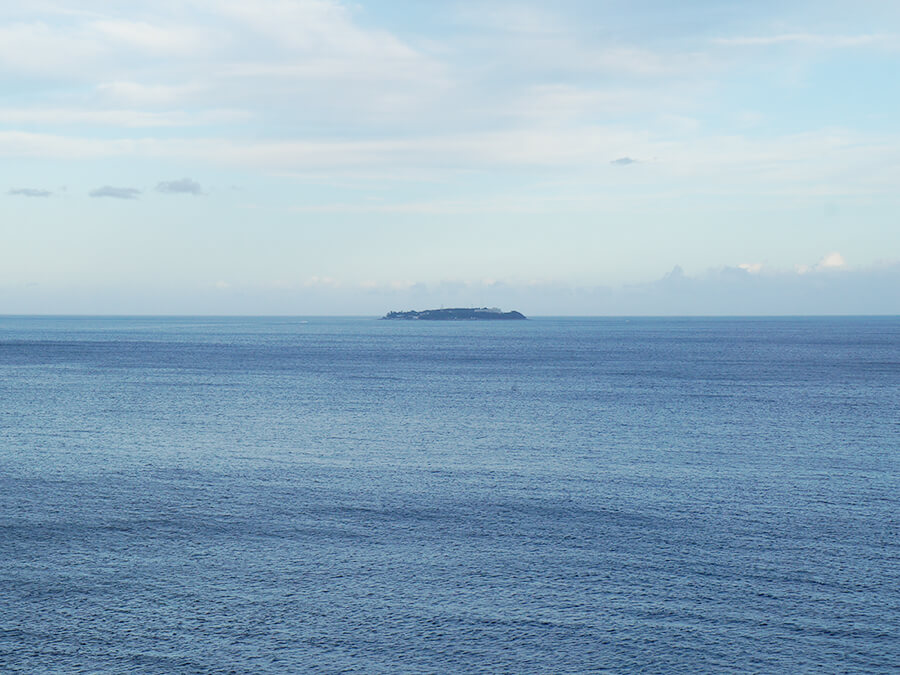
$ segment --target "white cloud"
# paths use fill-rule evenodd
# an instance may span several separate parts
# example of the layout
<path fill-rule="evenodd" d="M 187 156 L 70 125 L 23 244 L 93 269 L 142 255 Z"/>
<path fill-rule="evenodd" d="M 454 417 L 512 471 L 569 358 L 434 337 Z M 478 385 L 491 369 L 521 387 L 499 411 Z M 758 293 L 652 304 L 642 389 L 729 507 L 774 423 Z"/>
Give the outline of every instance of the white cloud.
<path fill-rule="evenodd" d="M 98 139 L 83 137 L 13 131 L 0 131 L 0 157 L 21 157 L 67 159 L 86 159 L 126 155 L 139 156 L 155 145 L 155 141 L 148 140 L 114 139 Z"/>
<path fill-rule="evenodd" d="M 838 252 L 833 252 L 824 256 L 819 262 L 816 267 L 820 269 L 828 269 L 845 268 L 847 265 L 842 255 Z"/>
<path fill-rule="evenodd" d="M 17 157 L 89 158 L 117 156 L 174 158 L 276 170 L 310 170 L 388 166 L 397 171 L 432 168 L 445 172 L 502 167 L 510 169 L 538 167 L 598 170 L 617 157 L 648 157 L 656 178 L 666 175 L 694 179 L 705 176 L 711 179 L 701 186 L 708 190 L 731 181 L 740 193 L 750 190 L 795 195 L 800 191 L 821 196 L 865 190 L 874 193 L 890 191 L 897 177 L 900 143 L 890 138 L 828 131 L 767 139 L 750 139 L 737 136 L 705 138 L 679 142 L 667 141 L 618 127 L 583 126 L 549 129 L 540 127 L 459 134 L 393 137 L 382 140 L 275 140 L 241 141 L 229 138 L 157 139 L 107 138 L 0 130 L 0 156 Z M 875 181 L 869 179 L 872 165 L 882 167 Z"/>
<path fill-rule="evenodd" d="M 55 108 L 41 106 L 28 108 L 0 108 L 0 123 L 9 125 L 14 124 L 54 126 L 93 126 L 135 128 L 170 127 L 186 127 L 243 122 L 249 119 L 249 113 L 235 110 L 165 111 L 153 111 L 134 109 L 119 109 Z"/>
<path fill-rule="evenodd" d="M 147 84 L 129 81 L 100 82 L 95 88 L 102 100 L 121 105 L 132 106 L 148 106 L 152 107 L 182 105 L 198 98 L 208 87 L 192 83 L 174 85 L 164 84 Z"/>
<path fill-rule="evenodd" d="M 832 252 L 827 254 L 814 265 L 804 264 L 798 264 L 793 267 L 798 275 L 804 275 L 816 272 L 841 269 L 848 269 L 847 263 L 842 255 L 838 252 Z"/>
<path fill-rule="evenodd" d="M 301 105 L 305 115 L 320 114 L 333 116 L 338 109 L 357 116 L 370 109 L 372 115 L 415 114 L 421 100 L 428 100 L 447 89 L 447 77 L 440 63 L 387 31 L 361 25 L 345 4 L 328 0 L 259 0 L 251 4 L 226 0 L 196 0 L 177 11 L 162 3 L 141 11 L 124 4 L 96 3 L 94 13 L 61 13 L 52 6 L 39 6 L 14 21 L 0 22 L 0 71 L 80 85 L 91 82 L 101 103 L 114 108 L 197 106 L 209 108 L 279 109 Z"/>
<path fill-rule="evenodd" d="M 218 7 L 219 12 L 267 40 L 299 52 L 338 55 L 346 57 L 373 57 L 383 60 L 417 58 L 416 52 L 388 32 L 375 29 L 363 29 L 355 23 L 349 10 L 339 3 L 325 0 L 257 0 L 252 3 L 233 1 L 222 1 Z"/>
<path fill-rule="evenodd" d="M 330 276 L 325 276 L 313 275 L 306 280 L 303 285 L 308 288 L 338 288 L 342 285 L 340 281 Z"/>
<path fill-rule="evenodd" d="M 104 19 L 90 22 L 87 27 L 98 40 L 108 42 L 112 48 L 121 47 L 146 51 L 159 55 L 182 56 L 206 52 L 225 41 L 225 36 L 199 27 L 170 25 L 155 25 L 142 21 L 130 21 L 118 19 Z"/>
<path fill-rule="evenodd" d="M 39 74 L 57 77 L 62 75 L 75 76 L 85 68 L 98 64 L 106 51 L 104 45 L 86 38 L 84 34 L 78 31 L 61 30 L 42 21 L 32 21 L 0 25 L 0 69 L 9 72 L 19 72 L 32 75 Z"/>
<path fill-rule="evenodd" d="M 345 101 L 359 101 L 361 109 L 400 96 L 403 105 L 444 85 L 445 75 L 439 63 L 387 31 L 360 25 L 347 7 L 340 3 L 322 0 L 260 0 L 253 3 L 224 1 L 217 5 L 217 11 L 229 22 L 239 43 L 230 61 L 217 73 L 221 87 L 231 87 L 234 80 L 242 80 L 251 86 L 253 97 L 264 92 L 264 98 L 283 97 L 285 86 L 296 88 L 300 84 L 319 87 L 314 96 L 302 102 L 307 106 L 316 99 L 333 100 L 339 90 Z"/>
<path fill-rule="evenodd" d="M 56 79 L 66 78 L 84 82 L 95 79 L 102 74 L 119 71 L 149 56 L 160 59 L 154 66 L 161 64 L 171 65 L 186 57 L 202 55 L 226 41 L 221 33 L 214 33 L 202 26 L 162 24 L 157 25 L 142 21 L 131 21 L 115 18 L 98 18 L 94 15 L 72 15 L 62 19 L 35 12 L 41 18 L 0 24 L 0 70 Z"/>
<path fill-rule="evenodd" d="M 787 33 L 765 36 L 741 36 L 717 38 L 712 41 L 717 45 L 738 47 L 749 46 L 766 46 L 790 44 L 824 48 L 847 48 L 873 46 L 896 46 L 900 43 L 900 39 L 897 35 L 885 34 L 835 35 L 828 35 L 797 32 L 799 33 Z"/>

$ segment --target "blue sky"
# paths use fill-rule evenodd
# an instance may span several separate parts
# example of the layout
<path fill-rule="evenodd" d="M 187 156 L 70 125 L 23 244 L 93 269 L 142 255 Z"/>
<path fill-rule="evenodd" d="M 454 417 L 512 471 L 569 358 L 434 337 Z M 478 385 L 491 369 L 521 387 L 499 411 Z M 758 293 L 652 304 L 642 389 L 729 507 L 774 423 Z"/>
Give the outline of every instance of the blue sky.
<path fill-rule="evenodd" d="M 539 314 L 900 313 L 900 4 L 893 2 L 491 2 L 419 2 L 300 0 L 35 1 L 0 7 L 0 313 L 381 313 L 393 309 L 459 304 L 501 305 Z"/>

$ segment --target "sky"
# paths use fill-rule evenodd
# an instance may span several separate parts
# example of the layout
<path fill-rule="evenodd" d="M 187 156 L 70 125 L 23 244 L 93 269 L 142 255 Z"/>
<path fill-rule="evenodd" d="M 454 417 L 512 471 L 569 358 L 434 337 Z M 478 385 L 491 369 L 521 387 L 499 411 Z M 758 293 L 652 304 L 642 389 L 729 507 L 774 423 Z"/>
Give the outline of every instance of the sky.
<path fill-rule="evenodd" d="M 0 314 L 361 314 L 444 306 L 498 306 L 537 315 L 900 314 L 900 2 L 886 1 L 562 0 L 547 1 L 239 0 L 33 0 L 0 5 Z"/>

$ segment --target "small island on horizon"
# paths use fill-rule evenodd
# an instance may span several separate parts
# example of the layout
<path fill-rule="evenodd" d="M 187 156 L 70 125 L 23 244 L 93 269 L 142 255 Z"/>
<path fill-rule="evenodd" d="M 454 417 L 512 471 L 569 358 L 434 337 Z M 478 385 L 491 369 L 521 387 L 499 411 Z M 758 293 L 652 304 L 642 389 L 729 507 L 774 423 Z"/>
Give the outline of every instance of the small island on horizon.
<path fill-rule="evenodd" d="M 419 311 L 412 310 L 399 312 L 395 311 L 388 312 L 382 319 L 387 320 L 439 320 L 450 321 L 473 320 L 525 320 L 527 317 L 517 311 L 504 312 L 497 308 L 483 308 L 463 308 L 431 309 Z"/>

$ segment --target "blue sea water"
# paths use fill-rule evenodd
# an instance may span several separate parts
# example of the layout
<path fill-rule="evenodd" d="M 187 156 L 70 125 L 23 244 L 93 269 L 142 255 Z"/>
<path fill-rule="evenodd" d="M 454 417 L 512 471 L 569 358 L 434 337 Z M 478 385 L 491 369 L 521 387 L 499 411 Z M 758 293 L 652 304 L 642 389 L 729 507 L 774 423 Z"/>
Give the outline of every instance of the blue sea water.
<path fill-rule="evenodd" d="M 662 319 L 536 319 L 526 322 L 429 323 L 325 318 L 74 318 L 0 317 L 0 671 L 29 673 L 333 673 L 572 673 L 599 672 L 698 673 L 897 673 L 900 655 L 900 318 Z"/>

